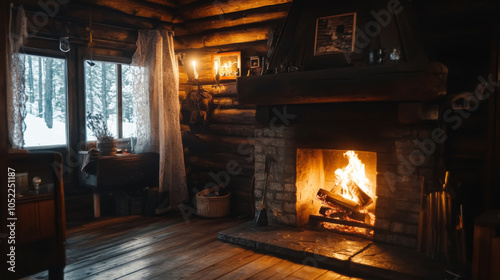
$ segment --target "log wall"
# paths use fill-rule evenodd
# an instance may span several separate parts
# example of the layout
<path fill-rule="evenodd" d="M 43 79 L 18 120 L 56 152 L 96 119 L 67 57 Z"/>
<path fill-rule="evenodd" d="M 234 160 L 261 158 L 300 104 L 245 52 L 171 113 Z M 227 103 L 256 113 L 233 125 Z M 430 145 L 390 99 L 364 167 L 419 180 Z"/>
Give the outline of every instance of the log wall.
<path fill-rule="evenodd" d="M 183 65 L 180 65 L 180 99 L 182 110 L 183 139 L 188 183 L 191 197 L 204 188 L 216 184 L 224 184 L 232 194 L 233 214 L 245 216 L 252 216 L 252 179 L 255 171 L 253 162 L 255 106 L 241 106 L 237 100 L 236 80 L 224 80 L 217 85 L 214 78 L 212 56 L 217 53 L 237 51 L 241 53 L 241 75 L 260 75 L 260 68 L 250 69 L 250 56 L 266 57 L 269 49 L 268 40 L 270 30 L 280 26 L 284 20 L 290 6 L 289 1 L 231 1 L 225 4 L 220 4 L 226 13 L 221 15 L 221 7 L 217 7 L 217 3 L 194 3 L 180 8 L 186 21 L 175 26 L 175 52 L 184 56 Z M 198 81 L 203 89 L 213 94 L 213 103 L 206 122 L 201 121 L 193 123 L 190 120 L 192 111 L 188 101 L 191 91 L 199 89 L 194 79 L 192 60 L 197 62 L 196 70 L 199 75 Z M 231 175 L 231 164 L 238 163 Z"/>
<path fill-rule="evenodd" d="M 415 5 L 421 19 L 426 19 L 421 21 L 427 45 L 427 49 L 431 60 L 439 61 L 448 67 L 447 99 L 443 101 L 440 115 L 449 137 L 445 143 L 444 164 L 446 169 L 450 171 L 450 185 L 458 190 L 457 199 L 464 206 L 471 229 L 474 217 L 489 207 L 495 205 L 491 197 L 492 192 L 497 192 L 498 199 L 498 187 L 488 186 L 487 179 L 488 163 L 487 159 L 489 154 L 493 154 L 493 145 L 487 145 L 493 139 L 490 132 L 494 130 L 495 124 L 488 109 L 494 101 L 494 94 L 489 98 L 476 102 L 468 109 L 453 109 L 452 101 L 459 95 L 464 93 L 473 93 L 481 82 L 479 76 L 487 80 L 489 75 L 494 76 L 498 63 L 495 58 L 493 41 L 498 32 L 494 28 L 494 14 L 500 7 L 498 3 L 483 1 L 478 2 L 473 5 L 471 1 L 457 1 L 450 5 L 452 1 L 443 1 L 443 3 L 424 4 L 420 3 Z M 466 16 L 470 19 L 466 24 L 461 20 Z M 475 54 L 471 56 L 463 56 L 467 53 Z"/>

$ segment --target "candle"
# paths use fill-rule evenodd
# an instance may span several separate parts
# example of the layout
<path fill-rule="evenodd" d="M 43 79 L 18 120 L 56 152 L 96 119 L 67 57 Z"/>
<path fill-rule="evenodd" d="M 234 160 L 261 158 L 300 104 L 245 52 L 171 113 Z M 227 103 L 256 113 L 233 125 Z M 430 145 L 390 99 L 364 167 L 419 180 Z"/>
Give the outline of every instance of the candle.
<path fill-rule="evenodd" d="M 217 61 L 215 61 L 215 75 L 218 75 L 219 73 L 219 62 Z"/>
<path fill-rule="evenodd" d="M 193 60 L 192 62 L 193 66 L 193 71 L 195 80 L 196 79 L 198 79 L 198 74 L 196 70 L 196 61 Z"/>

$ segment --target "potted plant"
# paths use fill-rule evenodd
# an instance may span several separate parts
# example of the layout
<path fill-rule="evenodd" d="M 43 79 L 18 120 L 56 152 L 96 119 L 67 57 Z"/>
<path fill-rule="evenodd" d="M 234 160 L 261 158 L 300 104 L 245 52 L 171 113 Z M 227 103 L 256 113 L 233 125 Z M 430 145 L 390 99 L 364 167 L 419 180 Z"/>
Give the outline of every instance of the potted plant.
<path fill-rule="evenodd" d="M 87 118 L 87 126 L 91 131 L 93 135 L 97 138 L 97 148 L 103 156 L 107 156 L 116 155 L 117 148 L 116 147 L 116 141 L 111 133 L 108 129 L 106 121 L 102 114 L 96 114 L 88 113 Z"/>

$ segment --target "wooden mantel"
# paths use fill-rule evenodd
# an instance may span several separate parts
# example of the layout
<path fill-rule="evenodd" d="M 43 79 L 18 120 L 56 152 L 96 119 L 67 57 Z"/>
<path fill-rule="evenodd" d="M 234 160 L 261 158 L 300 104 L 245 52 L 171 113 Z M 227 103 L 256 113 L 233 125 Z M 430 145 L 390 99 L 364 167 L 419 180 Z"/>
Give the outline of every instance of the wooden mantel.
<path fill-rule="evenodd" d="M 309 71 L 304 71 L 274 74 L 270 75 L 241 77 L 237 79 L 237 87 L 239 103 L 243 105 L 269 105 L 342 102 L 383 101 L 395 101 L 399 102 L 426 101 L 436 99 L 439 95 L 446 95 L 446 86 L 447 68 L 440 63 L 434 62 L 406 63 L 345 68 L 337 68 Z"/>

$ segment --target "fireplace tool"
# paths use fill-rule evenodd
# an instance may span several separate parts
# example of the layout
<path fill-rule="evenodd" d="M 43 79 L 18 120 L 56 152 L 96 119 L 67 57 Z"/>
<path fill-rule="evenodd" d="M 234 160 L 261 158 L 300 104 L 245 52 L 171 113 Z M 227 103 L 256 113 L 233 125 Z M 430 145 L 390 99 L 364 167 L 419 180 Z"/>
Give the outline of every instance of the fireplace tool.
<path fill-rule="evenodd" d="M 259 226 L 263 226 L 268 225 L 268 219 L 266 207 L 266 198 L 267 194 L 268 176 L 269 175 L 271 163 L 275 160 L 271 157 L 266 157 L 265 164 L 265 175 L 264 184 L 263 197 L 261 202 L 258 208 L 258 211 L 254 221 L 255 225 Z"/>

